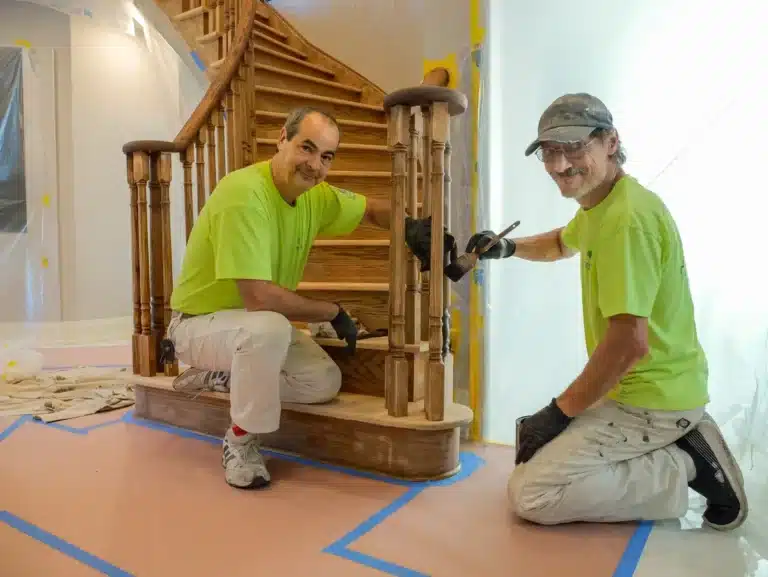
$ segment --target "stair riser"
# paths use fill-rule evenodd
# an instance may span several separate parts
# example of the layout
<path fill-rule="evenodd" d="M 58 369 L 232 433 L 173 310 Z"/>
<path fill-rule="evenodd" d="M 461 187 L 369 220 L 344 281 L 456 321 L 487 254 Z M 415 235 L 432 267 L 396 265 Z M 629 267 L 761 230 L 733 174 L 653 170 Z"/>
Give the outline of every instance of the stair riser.
<path fill-rule="evenodd" d="M 392 182 L 390 177 L 365 177 L 329 175 L 325 180 L 331 185 L 365 195 L 366 197 L 384 200 L 389 199 L 393 189 Z M 417 183 L 417 202 L 422 201 L 421 179 Z M 391 159 L 385 171 L 391 170 Z M 334 161 L 332 169 L 339 170 L 336 165 L 336 161 Z"/>
<path fill-rule="evenodd" d="M 204 24 L 202 15 L 194 18 L 181 21 L 175 21 L 174 25 L 188 46 L 192 46 L 207 66 L 214 61 L 208 61 L 204 59 L 200 52 L 202 47 L 197 41 L 197 39 L 205 34 Z"/>
<path fill-rule="evenodd" d="M 256 87 L 256 108 L 262 110 L 286 113 L 297 107 L 309 105 L 325 110 L 339 118 L 368 122 L 381 123 L 386 123 L 384 110 L 371 110 L 358 108 L 340 103 L 330 103 L 313 99 L 310 95 L 305 96 L 301 94 L 279 94 L 263 92 Z"/>
<path fill-rule="evenodd" d="M 223 47 L 222 43 L 223 39 L 221 37 L 214 40 L 201 43 L 198 41 L 196 50 L 202 61 L 209 66 L 213 63 L 223 58 Z"/>
<path fill-rule="evenodd" d="M 355 91 L 346 90 L 340 87 L 332 86 L 306 79 L 298 78 L 290 75 L 280 74 L 273 71 L 256 67 L 255 72 L 256 82 L 261 85 L 277 88 L 302 92 L 306 92 L 318 95 L 358 102 L 360 101 L 360 93 Z M 279 68 L 284 68 L 278 65 Z"/>
<path fill-rule="evenodd" d="M 325 73 L 295 61 L 284 59 L 272 54 L 258 50 L 254 51 L 255 58 L 255 62 L 268 65 L 322 79 L 330 80 L 334 80 L 334 75 Z"/>
<path fill-rule="evenodd" d="M 344 349 L 336 347 L 328 347 L 324 349 L 339 367 L 342 373 L 342 392 L 361 394 L 384 398 L 385 368 L 387 351 L 364 349 L 357 349 L 354 355 L 350 356 Z M 409 376 L 408 401 L 412 402 L 423 398 L 426 357 L 423 353 L 418 355 L 407 355 Z"/>
<path fill-rule="evenodd" d="M 343 246 L 316 246 L 311 249 L 308 263 L 305 268 L 303 282 L 368 282 L 372 283 L 383 282 L 389 282 L 389 247 Z"/>
<path fill-rule="evenodd" d="M 331 170 L 337 170 L 348 171 L 352 170 L 369 171 L 384 171 L 391 170 L 392 164 L 391 156 L 387 150 L 381 150 L 339 149 L 335 158 L 332 163 Z M 275 153 L 276 149 L 274 144 L 258 143 L 257 160 L 266 160 L 272 157 Z"/>
<path fill-rule="evenodd" d="M 359 144 L 386 145 L 386 129 L 372 128 L 368 126 L 359 127 L 357 126 L 346 126 L 342 124 L 340 127 L 341 131 L 341 142 L 344 144 Z M 285 121 L 285 118 L 277 118 L 261 116 L 257 116 L 257 137 L 262 138 L 279 139 L 280 131 Z M 387 171 L 391 170 L 391 161 Z"/>
<path fill-rule="evenodd" d="M 273 50 L 292 57 L 302 59 L 306 59 L 307 57 L 306 53 L 289 45 L 285 42 L 258 35 L 259 30 L 254 30 L 253 39 L 255 45 Z"/>
<path fill-rule="evenodd" d="M 254 30 L 266 35 L 278 41 L 283 42 L 286 40 L 286 37 L 281 34 L 280 31 L 270 27 L 271 26 L 261 26 L 258 24 L 267 24 L 261 20 L 257 20 L 254 26 Z"/>
<path fill-rule="evenodd" d="M 413 480 L 438 479 L 454 474 L 459 466 L 460 427 L 432 430 L 415 430 L 296 412 L 289 409 L 283 409 L 279 431 L 260 436 L 265 448 L 301 455 L 306 458 Z M 196 398 L 136 385 L 136 402 L 134 412 L 136 418 L 145 419 L 220 438 L 224 436 L 231 423 L 228 400 Z"/>
<path fill-rule="evenodd" d="M 306 291 L 298 290 L 298 294 L 310 298 L 331 302 L 338 302 L 354 317 L 358 318 L 369 330 L 388 329 L 389 297 L 389 292 L 357 291 L 338 291 L 334 290 L 322 291 Z"/>

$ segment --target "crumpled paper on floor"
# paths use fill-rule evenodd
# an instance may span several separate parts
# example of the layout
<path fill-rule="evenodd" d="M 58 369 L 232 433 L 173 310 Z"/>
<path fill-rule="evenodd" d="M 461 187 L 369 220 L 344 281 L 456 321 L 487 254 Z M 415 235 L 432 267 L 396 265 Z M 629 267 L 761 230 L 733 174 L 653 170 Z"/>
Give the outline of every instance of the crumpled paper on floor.
<path fill-rule="evenodd" d="M 30 374 L 8 375 L 0 379 L 0 416 L 11 416 L 32 415 L 35 419 L 48 423 L 70 419 L 118 409 L 131 406 L 135 403 L 135 394 L 132 386 L 118 380 L 119 376 L 126 373 L 127 369 L 107 369 L 92 367 L 77 367 L 71 369 Z"/>

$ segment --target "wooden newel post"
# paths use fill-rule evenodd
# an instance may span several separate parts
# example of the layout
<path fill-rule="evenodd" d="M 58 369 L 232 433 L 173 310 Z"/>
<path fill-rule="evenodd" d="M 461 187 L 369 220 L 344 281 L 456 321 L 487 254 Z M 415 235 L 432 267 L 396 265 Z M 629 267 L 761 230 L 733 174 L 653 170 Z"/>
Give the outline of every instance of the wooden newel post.
<path fill-rule="evenodd" d="M 450 117 L 463 113 L 467 107 L 467 96 L 449 88 L 432 86 L 419 86 L 398 91 L 387 96 L 383 103 L 389 119 L 389 144 L 393 160 L 393 176 L 390 258 L 390 323 L 389 354 L 386 367 L 385 394 L 388 413 L 393 416 L 407 415 L 408 381 L 408 362 L 404 351 L 405 327 L 409 328 L 409 336 L 416 332 L 417 344 L 425 337 L 429 340 L 424 407 L 426 419 L 436 421 L 443 420 L 446 400 L 446 381 L 444 357 L 447 328 L 444 323 L 449 285 L 444 280 L 444 265 L 445 259 L 443 233 L 447 225 L 445 204 L 450 184 Z M 432 221 L 430 267 L 421 291 L 426 293 L 426 310 L 419 311 L 416 306 L 406 306 L 406 296 L 414 298 L 414 273 L 409 269 L 404 226 L 407 205 L 415 217 L 413 202 L 417 164 L 413 159 L 418 139 L 414 137 L 415 125 L 410 123 L 411 110 L 417 106 L 424 120 L 423 167 L 422 177 L 424 210 L 420 217 L 430 216 Z M 421 335 L 418 334 L 419 320 L 413 317 L 424 313 Z M 411 163 L 407 158 L 411 147 Z"/>

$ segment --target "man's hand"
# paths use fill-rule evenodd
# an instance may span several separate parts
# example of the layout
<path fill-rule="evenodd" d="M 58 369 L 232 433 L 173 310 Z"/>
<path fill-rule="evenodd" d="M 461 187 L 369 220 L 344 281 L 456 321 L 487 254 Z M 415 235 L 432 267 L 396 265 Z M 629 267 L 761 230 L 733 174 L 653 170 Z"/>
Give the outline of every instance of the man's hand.
<path fill-rule="evenodd" d="M 347 349 L 350 353 L 355 354 L 358 331 L 356 324 L 344 309 L 339 304 L 338 306 L 339 311 L 338 313 L 331 322 L 331 324 L 339 339 L 347 341 Z"/>
<path fill-rule="evenodd" d="M 500 241 L 484 253 L 479 256 L 480 260 L 505 258 L 513 255 L 516 247 L 515 242 L 509 239 L 500 239 Z M 495 234 L 493 231 L 482 231 L 471 236 L 465 248 L 465 252 L 471 253 L 481 249 L 490 243 Z"/>
<path fill-rule="evenodd" d="M 430 270 L 431 260 L 431 244 L 432 222 L 431 217 L 420 219 L 415 219 L 411 217 L 407 217 L 405 221 L 405 240 L 408 247 L 421 263 L 420 271 L 425 272 Z M 453 262 L 457 257 L 457 251 L 455 238 L 444 228 L 443 238 L 444 246 L 444 268 L 449 262 Z"/>
<path fill-rule="evenodd" d="M 572 418 L 568 416 L 559 408 L 554 397 L 550 404 L 536 413 L 524 419 L 520 425 L 519 438 L 519 446 L 517 447 L 516 464 L 524 463 L 531 459 L 536 452 L 566 429 Z"/>

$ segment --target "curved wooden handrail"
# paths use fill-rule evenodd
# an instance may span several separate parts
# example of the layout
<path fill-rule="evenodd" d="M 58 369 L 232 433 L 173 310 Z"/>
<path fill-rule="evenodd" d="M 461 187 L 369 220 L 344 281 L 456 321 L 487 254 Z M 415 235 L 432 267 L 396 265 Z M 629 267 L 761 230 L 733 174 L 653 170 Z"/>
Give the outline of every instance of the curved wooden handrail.
<path fill-rule="evenodd" d="M 240 66 L 249 43 L 261 0 L 243 0 L 243 6 L 245 15 L 237 24 L 236 34 L 233 48 L 228 54 L 218 73 L 201 101 L 176 137 L 173 142 L 153 141 L 134 141 L 127 143 L 123 146 L 123 152 L 127 154 L 140 151 L 145 152 L 183 152 L 190 146 L 205 123 L 223 98 Z"/>
<path fill-rule="evenodd" d="M 421 84 L 426 85 L 444 87 L 448 87 L 450 83 L 450 74 L 449 70 L 443 67 L 436 67 L 429 71 L 424 77 Z"/>

